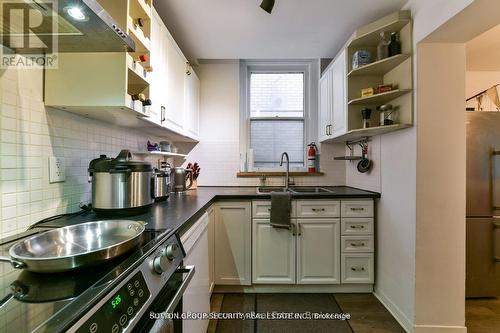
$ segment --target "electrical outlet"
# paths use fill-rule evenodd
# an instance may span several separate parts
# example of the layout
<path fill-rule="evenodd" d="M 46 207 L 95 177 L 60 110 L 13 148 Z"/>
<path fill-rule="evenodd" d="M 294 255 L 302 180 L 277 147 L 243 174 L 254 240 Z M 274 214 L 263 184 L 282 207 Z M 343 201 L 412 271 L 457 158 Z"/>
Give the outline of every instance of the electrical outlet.
<path fill-rule="evenodd" d="M 65 165 L 64 160 L 63 158 L 55 157 L 49 157 L 49 183 L 64 182 L 66 178 L 65 175 Z"/>

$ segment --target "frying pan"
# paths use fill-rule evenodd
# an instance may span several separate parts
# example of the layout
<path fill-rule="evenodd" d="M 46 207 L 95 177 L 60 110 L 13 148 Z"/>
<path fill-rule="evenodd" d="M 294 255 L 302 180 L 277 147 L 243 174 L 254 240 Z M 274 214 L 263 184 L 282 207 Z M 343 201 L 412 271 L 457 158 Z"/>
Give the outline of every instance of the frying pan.
<path fill-rule="evenodd" d="M 9 249 L 9 257 L 0 257 L 0 261 L 10 262 L 14 268 L 25 269 L 32 272 L 49 273 L 69 271 L 82 266 L 93 265 L 120 255 L 137 246 L 140 241 L 140 237 L 145 229 L 145 223 L 140 221 L 118 220 L 89 222 L 55 229 L 38 234 L 17 243 Z"/>

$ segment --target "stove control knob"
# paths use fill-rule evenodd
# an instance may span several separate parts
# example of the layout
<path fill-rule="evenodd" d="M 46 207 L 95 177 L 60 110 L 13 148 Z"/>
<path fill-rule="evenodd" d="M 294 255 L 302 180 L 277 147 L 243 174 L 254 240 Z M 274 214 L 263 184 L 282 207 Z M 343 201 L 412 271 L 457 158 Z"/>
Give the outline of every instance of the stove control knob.
<path fill-rule="evenodd" d="M 173 243 L 167 246 L 165 250 L 165 256 L 170 260 L 172 260 L 176 258 L 180 253 L 180 248 L 177 244 Z"/>
<path fill-rule="evenodd" d="M 169 266 L 169 260 L 162 254 L 153 259 L 152 264 L 154 270 L 157 274 L 161 274 L 167 270 Z"/>

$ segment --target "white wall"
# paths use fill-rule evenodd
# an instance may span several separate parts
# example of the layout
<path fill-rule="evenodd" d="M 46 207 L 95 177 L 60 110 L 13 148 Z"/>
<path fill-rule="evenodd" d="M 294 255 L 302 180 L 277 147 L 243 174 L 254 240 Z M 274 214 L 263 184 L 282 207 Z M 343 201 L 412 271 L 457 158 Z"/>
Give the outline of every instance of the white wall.
<path fill-rule="evenodd" d="M 240 136 L 239 132 L 240 100 L 240 65 L 238 60 L 229 60 L 219 62 L 215 61 L 201 64 L 198 71 L 201 83 L 200 128 L 200 142 L 190 153 L 186 161 L 197 161 L 203 169 L 197 183 L 203 186 L 254 186 L 259 184 L 259 178 L 241 178 L 235 177 L 240 168 L 239 155 L 239 144 Z M 334 161 L 333 156 L 344 155 L 344 146 L 340 144 L 329 144 L 320 146 L 321 154 L 321 171 L 325 172 L 325 176 L 317 177 L 299 177 L 295 178 L 297 185 L 345 185 L 345 164 L 341 161 Z M 284 179 L 280 178 L 267 178 L 268 185 L 281 185 Z"/>
<path fill-rule="evenodd" d="M 416 246 L 426 246 L 430 240 L 417 237 L 417 227 L 421 224 L 425 226 L 434 224 L 435 220 L 425 217 L 417 212 L 417 183 L 421 181 L 417 176 L 417 166 L 433 161 L 417 161 L 417 130 L 420 126 L 419 117 L 421 113 L 430 111 L 421 108 L 416 100 L 419 94 L 418 75 L 419 62 L 416 52 L 416 45 L 444 23 L 470 4 L 473 0 L 411 0 L 402 8 L 411 10 L 413 19 L 415 91 L 415 127 L 373 139 L 369 146 L 373 153 L 372 158 L 380 166 L 379 171 L 375 170 L 369 175 L 361 175 L 347 165 L 346 175 L 347 185 L 362 187 L 379 188 L 382 196 L 377 207 L 377 252 L 375 293 L 408 332 L 441 332 L 447 325 L 459 331 L 464 327 L 463 298 L 459 300 L 463 292 L 463 286 L 459 286 L 454 294 L 450 295 L 443 291 L 434 289 L 435 295 L 443 295 L 443 300 L 434 305 L 435 299 L 416 297 L 421 291 L 416 289 L 417 280 L 420 275 L 431 280 L 439 278 L 436 271 L 416 272 L 417 259 L 424 265 L 428 258 L 416 257 Z M 428 317 L 423 308 L 443 316 L 438 320 Z M 456 273 L 464 266 L 459 262 L 449 271 Z M 457 306 L 444 305 L 451 300 L 459 302 Z M 442 145 L 435 142 L 433 148 L 442 150 Z M 454 240 L 463 240 L 459 230 Z M 460 252 L 453 257 L 460 259 L 462 254 Z M 463 156 L 458 154 L 455 158 L 459 159 Z M 443 91 L 442 86 L 435 91 Z M 459 276 L 458 283 L 463 282 Z M 433 112 L 438 112 L 434 107 Z"/>
<path fill-rule="evenodd" d="M 157 139 L 135 131 L 121 129 L 101 122 L 91 120 L 62 111 L 44 107 L 42 99 L 42 71 L 34 69 L 22 70 L 9 69 L 0 73 L 0 239 L 19 232 L 25 231 L 28 226 L 44 218 L 58 214 L 78 211 L 79 202 L 87 203 L 90 199 L 90 185 L 87 181 L 88 162 L 102 154 L 115 157 L 121 149 L 144 150 L 148 139 Z M 64 157 L 66 165 L 66 182 L 49 184 L 48 177 L 48 156 Z"/>

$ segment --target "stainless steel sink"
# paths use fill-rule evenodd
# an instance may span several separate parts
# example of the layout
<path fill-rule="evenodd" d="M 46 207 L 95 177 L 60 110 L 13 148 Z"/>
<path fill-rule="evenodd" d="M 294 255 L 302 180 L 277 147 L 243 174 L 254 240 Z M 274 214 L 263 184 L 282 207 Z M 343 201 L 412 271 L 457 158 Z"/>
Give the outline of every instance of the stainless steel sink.
<path fill-rule="evenodd" d="M 319 193 L 333 193 L 333 192 L 321 187 L 290 187 L 288 191 L 299 194 L 310 193 L 310 194 Z M 273 192 L 284 192 L 286 191 L 285 187 L 257 187 L 257 193 L 260 194 L 267 194 Z"/>
<path fill-rule="evenodd" d="M 257 193 L 260 194 L 267 194 L 273 192 L 284 192 L 287 190 L 283 187 L 257 187 Z"/>
<path fill-rule="evenodd" d="M 292 192 L 301 193 L 331 193 L 331 191 L 321 187 L 292 187 L 290 188 Z"/>

